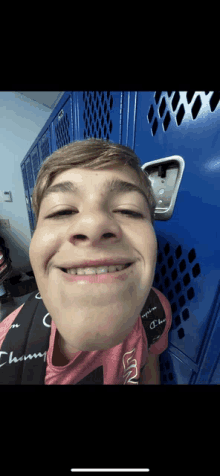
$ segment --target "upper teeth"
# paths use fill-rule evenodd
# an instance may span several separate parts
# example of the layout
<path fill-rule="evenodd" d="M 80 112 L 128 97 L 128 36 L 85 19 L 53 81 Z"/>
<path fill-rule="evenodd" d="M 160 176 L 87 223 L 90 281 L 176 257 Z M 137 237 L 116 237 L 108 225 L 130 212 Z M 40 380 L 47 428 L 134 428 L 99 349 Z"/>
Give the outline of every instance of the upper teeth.
<path fill-rule="evenodd" d="M 102 267 L 98 267 L 80 268 L 73 268 L 67 269 L 67 273 L 72 274 L 82 275 L 87 274 L 99 274 L 111 272 L 115 272 L 117 270 L 119 271 L 123 269 L 128 265 L 126 264 L 124 265 L 115 265 Z"/>

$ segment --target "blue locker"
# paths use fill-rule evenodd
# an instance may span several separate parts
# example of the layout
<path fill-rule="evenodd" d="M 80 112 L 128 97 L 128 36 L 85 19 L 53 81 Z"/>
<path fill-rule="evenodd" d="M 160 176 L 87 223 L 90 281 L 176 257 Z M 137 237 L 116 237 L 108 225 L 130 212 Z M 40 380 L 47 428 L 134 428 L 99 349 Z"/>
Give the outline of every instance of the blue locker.
<path fill-rule="evenodd" d="M 220 326 L 218 309 L 220 256 L 219 247 L 219 170 L 218 166 L 220 143 L 219 139 L 220 109 L 219 92 L 157 92 L 155 93 L 138 93 L 136 120 L 135 151 L 143 163 L 171 156 L 176 154 L 184 159 L 185 167 L 172 216 L 169 221 L 161 220 L 155 222 L 155 229 L 158 241 L 158 260 L 155 275 L 154 286 L 163 292 L 171 304 L 173 321 L 169 337 L 169 347 L 160 357 L 162 384 L 218 384 L 220 380 L 219 349 Z"/>
<path fill-rule="evenodd" d="M 35 223 L 31 205 L 31 199 L 34 185 L 40 165 L 53 151 L 72 141 L 93 137 L 108 139 L 131 147 L 141 159 L 142 168 L 149 170 L 157 201 L 155 228 L 158 244 L 158 258 L 153 286 L 160 290 L 167 298 L 171 304 L 173 321 L 169 336 L 168 349 L 160 355 L 161 384 L 169 385 L 178 384 L 218 384 L 220 380 L 219 345 L 220 337 L 219 292 L 219 271 L 220 267 L 219 236 L 219 163 L 220 141 L 219 137 L 220 123 L 220 92 L 171 92 L 127 92 L 87 91 L 79 92 L 69 91 L 64 94 L 37 138 L 23 160 L 21 166 L 31 234 L 33 235 Z"/>

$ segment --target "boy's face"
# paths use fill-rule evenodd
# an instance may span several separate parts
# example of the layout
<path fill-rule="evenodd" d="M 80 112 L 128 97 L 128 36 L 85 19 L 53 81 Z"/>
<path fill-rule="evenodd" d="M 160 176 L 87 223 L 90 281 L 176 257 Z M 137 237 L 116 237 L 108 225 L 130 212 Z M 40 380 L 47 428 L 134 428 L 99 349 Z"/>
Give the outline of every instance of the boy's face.
<path fill-rule="evenodd" d="M 62 343 L 69 352 L 105 350 L 121 343 L 132 330 L 145 303 L 153 283 L 157 256 L 157 239 L 151 222 L 149 208 L 144 198 L 138 192 L 127 192 L 122 194 L 108 193 L 103 183 L 107 180 L 118 179 L 136 184 L 141 188 L 136 172 L 128 166 L 121 167 L 95 170 L 76 168 L 63 172 L 54 179 L 52 185 L 68 180 L 77 185 L 81 194 L 57 192 L 52 194 L 42 200 L 37 226 L 31 241 L 29 253 L 31 263 L 39 291 L 45 305 L 59 332 Z M 132 266 L 119 274 L 125 274 L 125 280 L 114 279 L 107 283 L 91 283 L 82 279 L 78 281 L 68 282 L 60 268 L 67 264 L 78 264 L 86 260 L 109 259 L 126 258 L 126 262 L 133 262 Z M 118 211 L 129 210 L 142 214 L 144 218 L 137 218 Z M 51 218 L 48 216 L 63 210 L 70 210 L 66 214 Z"/>

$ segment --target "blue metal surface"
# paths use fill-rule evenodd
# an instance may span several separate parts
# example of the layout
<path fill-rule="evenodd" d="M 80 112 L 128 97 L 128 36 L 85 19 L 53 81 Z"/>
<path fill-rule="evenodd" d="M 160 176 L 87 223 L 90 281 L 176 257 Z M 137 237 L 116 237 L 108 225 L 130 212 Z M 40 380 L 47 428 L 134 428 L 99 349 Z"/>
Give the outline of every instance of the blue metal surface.
<path fill-rule="evenodd" d="M 160 355 L 161 383 L 166 385 L 175 384 L 220 384 L 219 344 L 220 340 L 219 281 L 220 268 L 219 205 L 220 171 L 220 92 L 102 92 L 75 92 L 69 91 L 63 95 L 47 122 L 23 160 L 21 166 L 31 234 L 34 230 L 34 218 L 31 206 L 31 198 L 38 171 L 43 160 L 55 150 L 71 141 L 83 139 L 87 137 L 102 137 L 131 147 L 140 158 L 142 164 L 175 155 L 183 157 L 185 166 L 172 217 L 167 221 L 155 221 L 155 230 L 158 242 L 158 258 L 153 286 L 162 291 L 171 304 L 173 321 L 169 336 L 168 349 Z"/>

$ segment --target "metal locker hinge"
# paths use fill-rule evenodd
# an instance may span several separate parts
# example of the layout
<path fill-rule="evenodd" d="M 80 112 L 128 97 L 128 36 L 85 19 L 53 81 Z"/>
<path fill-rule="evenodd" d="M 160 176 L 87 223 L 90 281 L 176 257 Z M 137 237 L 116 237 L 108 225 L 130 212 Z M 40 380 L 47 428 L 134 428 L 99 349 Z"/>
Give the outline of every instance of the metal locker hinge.
<path fill-rule="evenodd" d="M 154 194 L 157 204 L 155 210 L 155 220 L 169 220 L 172 216 L 178 192 L 182 178 L 185 165 L 184 159 L 180 156 L 175 155 L 166 158 L 155 160 L 156 161 L 147 162 L 141 167 L 143 171 L 146 171 L 152 184 Z"/>

